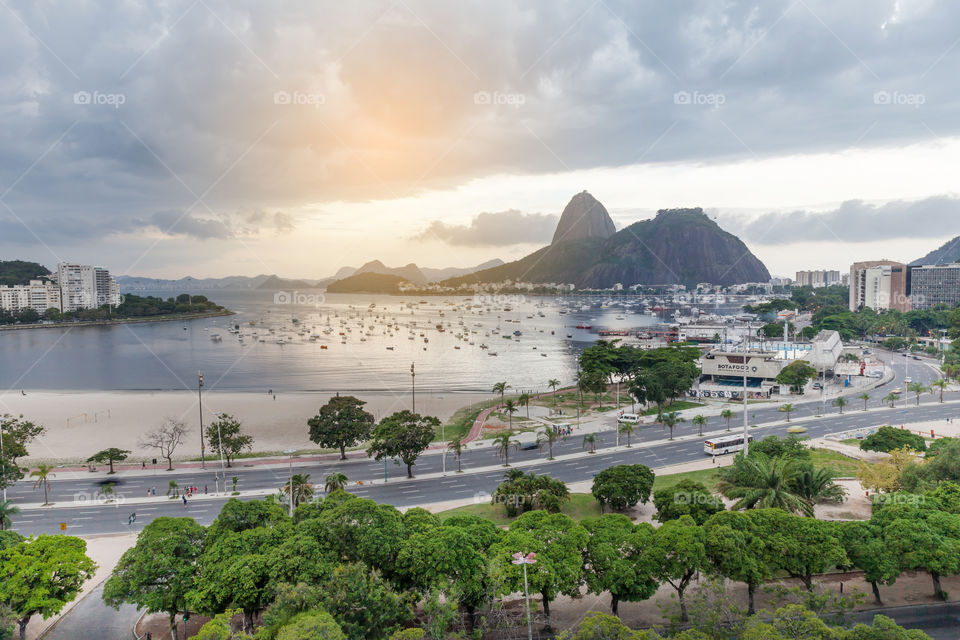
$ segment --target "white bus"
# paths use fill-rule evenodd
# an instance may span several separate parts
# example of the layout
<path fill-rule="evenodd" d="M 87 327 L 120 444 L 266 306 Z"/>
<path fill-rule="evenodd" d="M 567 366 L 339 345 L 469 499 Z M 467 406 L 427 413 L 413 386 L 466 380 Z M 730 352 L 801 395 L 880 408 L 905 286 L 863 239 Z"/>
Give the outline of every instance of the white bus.
<path fill-rule="evenodd" d="M 637 414 L 626 413 L 621 415 L 617 418 L 617 422 L 623 424 L 633 424 L 635 425 L 641 423 L 642 417 Z"/>
<path fill-rule="evenodd" d="M 713 456 L 738 452 L 743 450 L 744 446 L 744 439 L 742 434 L 738 435 L 725 436 L 711 439 L 704 441 L 704 450 L 706 454 Z M 748 441 L 753 443 L 753 437 L 748 435 Z"/>

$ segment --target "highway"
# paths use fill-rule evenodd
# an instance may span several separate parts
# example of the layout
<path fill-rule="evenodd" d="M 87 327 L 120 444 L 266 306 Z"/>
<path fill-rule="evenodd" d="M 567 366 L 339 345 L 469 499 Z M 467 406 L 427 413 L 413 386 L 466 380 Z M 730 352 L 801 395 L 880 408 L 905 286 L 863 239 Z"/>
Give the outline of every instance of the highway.
<path fill-rule="evenodd" d="M 83 473 L 55 478 L 51 485 L 51 501 L 72 505 L 25 510 L 14 518 L 13 528 L 23 534 L 60 533 L 60 523 L 66 523 L 68 534 L 85 535 L 136 531 L 159 516 L 189 516 L 206 525 L 213 521 L 227 497 L 205 497 L 188 501 L 158 499 L 146 504 L 127 504 L 128 499 L 143 498 L 151 487 L 162 497 L 171 478 L 182 487 L 192 485 L 214 492 L 216 484 L 215 466 L 205 471 L 194 470 L 179 472 L 152 471 L 110 479 L 122 500 L 110 505 L 83 501 L 96 494 L 104 477 L 93 478 Z M 415 475 L 429 477 L 406 479 L 404 467 L 387 462 L 388 481 L 384 483 L 384 464 L 363 457 L 294 466 L 295 473 L 309 473 L 313 482 L 322 484 L 323 478 L 331 472 L 342 472 L 352 481 L 348 491 L 359 496 L 404 507 L 472 497 L 485 502 L 504 474 L 490 445 L 473 444 L 462 459 L 463 474 L 454 473 L 457 464 L 449 453 L 446 457 L 447 475 L 442 477 L 440 452 L 424 453 L 415 466 Z M 640 463 L 652 468 L 703 459 L 702 440 L 688 421 L 675 427 L 675 441 L 667 441 L 668 432 L 658 425 L 645 427 L 632 437 L 633 447 L 615 449 L 614 415 L 601 418 L 607 428 L 600 435 L 602 440 L 595 455 L 583 455 L 582 436 L 577 434 L 554 444 L 555 461 L 548 463 L 546 450 L 510 451 L 510 464 L 569 482 L 589 480 L 601 469 L 617 464 Z M 888 409 L 882 399 L 893 387 L 904 387 L 905 365 L 902 356 L 884 354 L 884 359 L 894 362 L 895 380 L 871 392 L 870 411 L 862 411 L 862 402 L 852 396 L 843 416 L 827 402 L 828 414 L 816 419 L 820 398 L 798 403 L 792 419 L 807 428 L 806 436 L 815 437 L 862 427 L 936 420 L 960 415 L 960 393 L 948 393 L 942 405 L 936 396 L 924 395 L 919 408 L 911 398 L 906 408 Z M 286 463 L 268 467 L 238 467 L 227 471 L 227 477 L 238 475 L 238 491 L 275 491 L 290 477 Z M 750 431 L 757 438 L 771 435 L 786 435 L 784 415 L 775 408 L 751 407 L 750 422 L 760 426 Z M 9 497 L 16 502 L 40 502 L 40 493 L 26 480 L 9 489 Z M 914 380 L 928 384 L 939 376 L 929 365 L 911 360 L 909 373 Z M 705 432 L 724 430 L 723 419 L 712 418 Z M 738 415 L 730 424 L 735 432 L 743 427 L 738 408 Z M 136 522 L 128 524 L 130 514 L 136 513 Z"/>

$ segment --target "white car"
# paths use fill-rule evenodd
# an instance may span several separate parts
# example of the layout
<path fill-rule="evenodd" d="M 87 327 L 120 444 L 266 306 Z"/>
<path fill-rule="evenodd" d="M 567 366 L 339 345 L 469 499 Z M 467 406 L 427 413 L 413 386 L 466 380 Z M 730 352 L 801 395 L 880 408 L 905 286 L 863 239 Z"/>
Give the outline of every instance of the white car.
<path fill-rule="evenodd" d="M 906 377 L 905 380 L 906 383 L 908 384 L 913 382 L 913 378 L 911 377 Z"/>
<path fill-rule="evenodd" d="M 639 424 L 643 418 L 637 414 L 633 414 L 625 413 L 617 418 L 617 423 L 635 424 Z"/>

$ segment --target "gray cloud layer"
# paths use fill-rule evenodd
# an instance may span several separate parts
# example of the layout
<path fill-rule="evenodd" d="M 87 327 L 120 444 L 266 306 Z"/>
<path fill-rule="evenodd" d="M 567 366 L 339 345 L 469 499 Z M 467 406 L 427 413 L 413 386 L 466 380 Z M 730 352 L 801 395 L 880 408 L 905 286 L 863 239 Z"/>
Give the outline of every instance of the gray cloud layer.
<path fill-rule="evenodd" d="M 467 225 L 452 225 L 439 221 L 432 221 L 426 229 L 416 236 L 419 240 L 438 239 L 451 245 L 468 246 L 506 246 L 533 243 L 549 243 L 559 218 L 555 215 L 545 214 L 525 214 L 515 209 L 496 213 L 480 213 Z"/>
<path fill-rule="evenodd" d="M 915 201 L 895 201 L 876 206 L 856 200 L 844 202 L 839 208 L 825 212 L 798 211 L 766 214 L 751 218 L 732 216 L 721 216 L 724 228 L 742 237 L 745 241 L 769 245 L 786 244 L 796 242 L 867 242 L 906 238 L 938 238 L 960 235 L 960 199 L 949 196 L 937 196 Z"/>

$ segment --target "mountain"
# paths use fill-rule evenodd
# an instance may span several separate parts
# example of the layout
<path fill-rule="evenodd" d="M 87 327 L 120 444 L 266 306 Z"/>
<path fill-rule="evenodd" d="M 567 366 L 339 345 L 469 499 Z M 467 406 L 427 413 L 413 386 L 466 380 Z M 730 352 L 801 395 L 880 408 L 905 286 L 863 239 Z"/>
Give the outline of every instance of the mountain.
<path fill-rule="evenodd" d="M 399 292 L 399 285 L 407 280 L 400 276 L 392 274 L 385 274 L 373 272 L 366 272 L 356 274 L 329 284 L 325 290 L 329 293 L 377 293 L 390 294 Z"/>
<path fill-rule="evenodd" d="M 956 262 L 960 262 L 960 236 L 959 236 L 947 242 L 937 249 L 931 252 L 924 257 L 911 262 L 909 266 L 952 264 Z"/>
<path fill-rule="evenodd" d="M 467 275 L 483 270 L 499 266 L 505 263 L 499 259 L 494 259 L 472 267 L 461 268 L 453 267 L 438 269 L 423 267 L 419 268 L 429 282 L 438 282 L 449 278 Z"/>
<path fill-rule="evenodd" d="M 313 288 L 316 286 L 309 282 L 302 280 L 296 280 L 281 278 L 275 275 L 271 275 L 255 288 L 262 290 L 281 290 L 294 289 L 292 290 Z"/>
<path fill-rule="evenodd" d="M 19 260 L 4 261 L 0 260 L 0 286 L 9 285 L 23 285 L 28 284 L 31 279 L 38 279 L 47 277 L 51 274 L 47 268 L 38 263 Z"/>
<path fill-rule="evenodd" d="M 212 278 L 200 279 L 189 276 L 175 280 L 120 275 L 115 276 L 121 291 L 136 291 L 140 290 L 155 291 L 175 291 L 179 293 L 185 291 L 231 289 L 259 289 L 312 288 L 320 287 L 333 280 L 320 280 L 302 279 L 294 280 L 284 279 L 274 275 L 262 275 L 252 277 L 242 276 L 230 276 L 222 278 Z"/>
<path fill-rule="evenodd" d="M 699 208 L 685 209 L 660 210 L 654 219 L 637 222 L 607 237 L 596 235 L 569 240 L 559 240 L 519 260 L 464 277 L 447 280 L 443 284 L 453 286 L 475 282 L 499 282 L 504 280 L 564 283 L 573 283 L 579 288 L 611 288 L 616 282 L 628 286 L 635 284 L 683 284 L 691 286 L 704 281 L 724 286 L 746 282 L 766 282 L 771 278 L 768 271 L 739 238 L 723 230 Z"/>
<path fill-rule="evenodd" d="M 467 275 L 475 272 L 504 264 L 502 260 L 494 259 L 475 266 L 462 268 L 450 267 L 437 269 L 424 267 L 422 268 L 413 263 L 399 268 L 390 268 L 386 266 L 379 260 L 370 261 L 359 268 L 349 267 L 340 268 L 329 281 L 340 280 L 361 273 L 377 273 L 395 275 L 402 277 L 411 282 L 422 285 L 428 282 L 437 282 L 454 277 Z"/>
<path fill-rule="evenodd" d="M 427 280 L 416 264 L 411 263 L 399 268 L 392 268 L 386 267 L 383 263 L 378 260 L 373 260 L 363 265 L 356 271 L 354 275 L 369 273 L 374 273 L 386 275 L 396 275 L 408 281 L 419 285 L 426 284 Z"/>
<path fill-rule="evenodd" d="M 585 190 L 574 196 L 563 210 L 551 244 L 557 244 L 561 242 L 595 237 L 604 239 L 613 236 L 616 232 L 615 226 L 605 207 Z"/>

